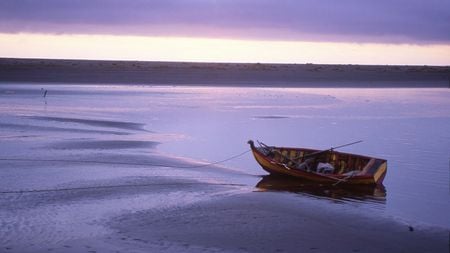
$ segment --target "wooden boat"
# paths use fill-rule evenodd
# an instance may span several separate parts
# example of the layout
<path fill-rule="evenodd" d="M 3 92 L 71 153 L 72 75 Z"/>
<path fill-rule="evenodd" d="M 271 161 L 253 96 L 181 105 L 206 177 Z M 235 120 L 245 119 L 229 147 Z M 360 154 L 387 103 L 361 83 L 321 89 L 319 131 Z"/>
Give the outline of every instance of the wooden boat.
<path fill-rule="evenodd" d="M 334 151 L 335 147 L 324 151 L 304 148 L 273 147 L 260 143 L 259 147 L 255 146 L 254 141 L 248 141 L 255 158 L 262 168 L 271 174 L 276 175 L 282 175 L 300 178 L 325 184 L 368 185 L 381 185 L 386 174 L 387 168 L 387 161 L 382 159 Z"/>

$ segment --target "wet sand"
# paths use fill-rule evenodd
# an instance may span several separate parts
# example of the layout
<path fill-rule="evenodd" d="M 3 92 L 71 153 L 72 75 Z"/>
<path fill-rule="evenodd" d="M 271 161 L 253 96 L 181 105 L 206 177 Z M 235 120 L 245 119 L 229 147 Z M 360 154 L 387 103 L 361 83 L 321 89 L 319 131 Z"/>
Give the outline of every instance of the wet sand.
<path fill-rule="evenodd" d="M 178 209 L 161 212 L 146 211 L 120 217 L 120 222 L 113 222 L 115 228 L 121 231 L 121 235 L 131 241 L 138 241 L 142 248 L 143 244 L 149 245 L 149 249 L 156 251 L 181 252 L 340 252 L 445 252 L 447 248 L 448 231 L 423 227 L 412 228 L 406 224 L 387 218 L 373 219 L 373 211 L 363 215 L 349 212 L 340 212 L 334 209 L 329 210 L 325 205 L 303 201 L 296 196 L 269 192 L 253 192 L 194 204 Z"/>
<path fill-rule="evenodd" d="M 258 130 L 258 135 L 270 140 L 269 130 L 291 123 L 297 129 L 300 123 L 318 125 L 310 118 L 292 114 L 304 110 L 318 117 L 321 112 L 331 127 L 314 133 L 309 125 L 302 127 L 309 130 L 300 140 L 308 142 L 307 136 L 322 133 L 335 134 L 330 129 L 338 127 L 341 122 L 327 115 L 334 104 L 347 98 L 337 92 L 338 99 L 327 94 L 265 90 L 207 90 L 194 88 L 172 90 L 168 88 L 108 86 L 88 89 L 84 86 L 46 86 L 50 95 L 44 99 L 39 85 L 7 85 L 0 88 L 0 179 L 0 252 L 261 252 L 448 252 L 448 226 L 446 221 L 448 206 L 428 196 L 432 202 L 437 202 L 441 210 L 426 209 L 427 214 L 445 217 L 436 219 L 440 225 L 408 218 L 403 210 L 401 215 L 393 215 L 387 211 L 389 203 L 410 198 L 426 190 L 408 195 L 404 191 L 388 188 L 387 195 L 367 193 L 355 195 L 337 194 L 325 189 L 319 194 L 304 189 L 297 193 L 274 186 L 275 182 L 267 178 L 249 154 L 229 163 L 208 166 L 205 161 L 218 161 L 249 148 L 244 142 Z M 394 112 L 396 125 L 402 122 L 400 116 L 411 117 L 411 107 L 418 114 L 427 114 L 431 107 L 437 118 L 448 118 L 447 96 L 428 90 L 418 90 L 414 101 L 419 105 L 407 104 L 406 109 Z M 350 108 L 351 116 L 365 116 L 376 107 L 378 111 L 372 115 L 375 122 L 391 117 L 391 107 L 399 108 L 406 100 L 393 92 L 385 111 L 378 103 L 361 111 L 362 105 L 371 104 L 357 92 L 357 110 Z M 398 170 L 395 158 L 399 153 L 385 151 L 387 145 L 381 141 L 373 150 L 391 153 L 390 164 Z M 441 144 L 447 133 L 434 125 L 432 130 L 444 137 L 437 138 Z M 202 158 L 182 154 L 190 149 L 199 152 Z M 181 149 L 177 152 L 164 152 L 170 144 Z M 276 138 L 288 142 L 292 137 L 277 134 Z M 376 130 L 369 128 L 367 136 L 376 136 Z M 367 96 L 376 101 L 382 93 Z M 216 137 L 216 147 L 207 142 Z M 441 172 L 432 170 L 433 179 Z M 330 137 L 326 137 L 322 146 L 329 143 Z M 436 159 L 433 164 L 440 167 L 440 160 Z M 433 186 L 440 185 L 442 181 L 433 181 Z M 426 102 L 429 95 L 433 99 L 431 104 Z M 311 136 L 315 144 L 321 140 Z M 280 97 L 285 102 L 280 109 Z M 421 142 L 424 146 L 437 144 Z M 394 179 L 392 171 L 387 180 Z M 337 111 L 348 116 L 348 111 Z M 343 124 L 347 129 L 354 124 Z M 408 165 L 408 170 L 414 169 L 414 165 Z M 431 187 L 435 195 L 441 194 Z M 427 118 L 419 117 L 421 123 Z M 201 144 L 196 146 L 192 139 Z M 355 101 L 348 101 L 354 107 Z"/>
<path fill-rule="evenodd" d="M 448 230 L 427 226 L 413 226 L 392 218 L 380 216 L 375 209 L 363 213 L 339 208 L 326 201 L 293 194 L 259 191 L 248 185 L 200 182 L 196 180 L 165 178 L 142 174 L 138 176 L 92 181 L 87 186 L 65 187 L 59 186 L 57 190 L 49 191 L 2 194 L 2 205 L 1 212 L 4 216 L 1 252 L 276 252 L 448 252 Z M 11 214 L 18 219 L 13 223 L 9 223 Z M 132 169 L 133 174 L 139 170 Z M 90 167 L 83 170 L 96 168 Z"/>
<path fill-rule="evenodd" d="M 250 63 L 246 64 L 226 63 L 155 62 L 131 61 L 102 61 L 68 60 L 28 59 L 18 59 L 0 58 L 0 82 L 45 83 L 123 84 L 182 85 L 236 86 L 301 87 L 450 87 L 450 66 L 398 66 L 340 65 L 308 64 L 268 64 Z"/>

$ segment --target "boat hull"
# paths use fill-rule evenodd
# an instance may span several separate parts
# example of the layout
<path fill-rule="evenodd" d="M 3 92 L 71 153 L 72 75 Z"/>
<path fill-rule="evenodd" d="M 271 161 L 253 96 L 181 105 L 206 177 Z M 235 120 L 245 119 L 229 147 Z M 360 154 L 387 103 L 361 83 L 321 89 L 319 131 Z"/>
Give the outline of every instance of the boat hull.
<path fill-rule="evenodd" d="M 304 170 L 297 169 L 284 163 L 280 163 L 264 154 L 263 152 L 251 144 L 252 153 L 255 159 L 264 170 L 273 175 L 281 175 L 299 178 L 325 184 L 342 184 L 365 185 L 377 185 L 382 184 L 387 171 L 387 161 L 382 159 L 372 158 L 367 158 L 369 162 L 367 164 L 364 169 L 366 173 L 361 173 L 358 175 L 350 176 L 342 174 L 325 174 L 309 172 Z M 289 148 L 282 148 L 289 151 Z M 299 148 L 294 150 L 300 150 Z M 351 155 L 350 153 L 345 155 Z"/>

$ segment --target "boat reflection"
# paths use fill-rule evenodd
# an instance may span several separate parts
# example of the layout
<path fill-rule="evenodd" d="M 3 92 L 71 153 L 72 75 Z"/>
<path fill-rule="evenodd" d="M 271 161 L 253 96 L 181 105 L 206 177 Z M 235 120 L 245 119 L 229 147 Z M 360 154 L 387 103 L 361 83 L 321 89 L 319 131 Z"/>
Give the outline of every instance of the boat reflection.
<path fill-rule="evenodd" d="M 373 201 L 383 203 L 386 201 L 386 190 L 383 185 L 371 186 L 363 186 L 359 185 L 355 186 L 343 185 L 345 184 L 339 185 L 319 184 L 316 182 L 307 181 L 296 178 L 285 177 L 281 176 L 268 175 L 263 177 L 255 186 L 262 191 L 286 191 L 296 193 L 311 195 L 316 197 L 336 199 L 336 200 Z"/>

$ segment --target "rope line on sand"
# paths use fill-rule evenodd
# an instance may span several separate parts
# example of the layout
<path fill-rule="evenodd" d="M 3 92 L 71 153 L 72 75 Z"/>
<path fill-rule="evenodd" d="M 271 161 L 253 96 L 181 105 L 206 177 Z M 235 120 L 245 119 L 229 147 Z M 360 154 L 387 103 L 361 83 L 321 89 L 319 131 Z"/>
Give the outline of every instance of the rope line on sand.
<path fill-rule="evenodd" d="M 128 184 L 118 185 L 96 186 L 79 187 L 67 188 L 46 189 L 30 190 L 7 191 L 0 191 L 0 194 L 12 194 L 35 193 L 56 192 L 65 191 L 83 190 L 100 189 L 112 189 L 116 188 L 139 187 L 162 186 L 169 186 L 192 185 L 209 185 L 232 186 L 247 186 L 242 184 L 222 183 L 203 183 L 199 182 L 195 183 L 166 183 L 144 184 Z"/>
<path fill-rule="evenodd" d="M 155 167 L 178 168 L 184 169 L 196 168 L 200 168 L 220 164 L 242 156 L 252 150 L 246 150 L 246 151 L 222 160 L 214 162 L 201 164 L 201 165 L 184 166 L 178 165 L 161 164 L 151 163 L 146 163 L 124 162 L 105 161 L 87 160 L 81 160 L 59 159 L 46 159 L 24 158 L 0 158 L 0 161 L 11 161 L 34 162 L 51 162 L 74 163 L 85 163 L 98 164 L 121 165 L 147 166 Z"/>
<path fill-rule="evenodd" d="M 167 165 L 167 164 L 142 163 L 122 162 L 94 161 L 96 160 L 80 160 L 58 159 L 42 159 L 20 158 L 0 158 L 0 161 L 10 161 L 33 162 L 52 162 L 75 163 L 105 164 L 114 165 L 122 165 L 145 166 L 157 167 L 176 168 L 200 168 L 215 165 L 229 161 L 238 158 L 251 151 L 252 150 L 246 150 L 246 151 L 219 161 L 192 166 Z M 49 189 L 31 190 L 7 191 L 0 191 L 0 194 L 11 194 L 34 193 L 50 192 L 69 191 L 78 190 L 101 189 L 111 189 L 115 188 L 136 187 L 145 187 L 159 185 L 213 185 L 236 186 L 245 186 L 241 184 L 221 183 L 202 183 L 171 183 L 149 184 L 129 184 L 119 185 L 97 186 L 66 188 Z"/>

